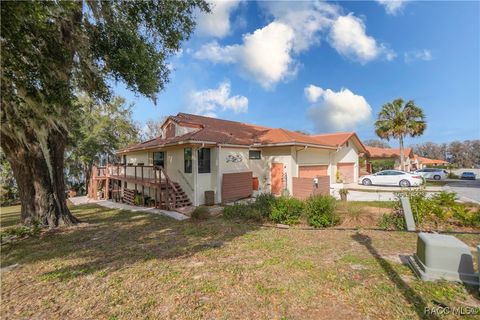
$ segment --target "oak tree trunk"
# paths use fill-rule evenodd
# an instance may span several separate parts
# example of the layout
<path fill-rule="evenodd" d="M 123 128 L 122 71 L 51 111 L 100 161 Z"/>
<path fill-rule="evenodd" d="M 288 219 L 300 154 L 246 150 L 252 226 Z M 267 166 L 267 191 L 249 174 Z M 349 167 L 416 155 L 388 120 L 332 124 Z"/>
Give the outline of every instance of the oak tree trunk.
<path fill-rule="evenodd" d="M 47 137 L 41 141 L 35 132 L 30 129 L 26 129 L 24 142 L 20 142 L 4 135 L 1 140 L 1 146 L 5 153 L 7 158 L 11 165 L 14 176 L 17 182 L 21 204 L 21 222 L 27 226 L 35 223 L 52 228 L 63 225 L 71 225 L 80 221 L 71 214 L 66 204 L 66 199 L 64 177 L 64 155 L 66 134 L 57 130 L 52 130 L 43 133 Z"/>

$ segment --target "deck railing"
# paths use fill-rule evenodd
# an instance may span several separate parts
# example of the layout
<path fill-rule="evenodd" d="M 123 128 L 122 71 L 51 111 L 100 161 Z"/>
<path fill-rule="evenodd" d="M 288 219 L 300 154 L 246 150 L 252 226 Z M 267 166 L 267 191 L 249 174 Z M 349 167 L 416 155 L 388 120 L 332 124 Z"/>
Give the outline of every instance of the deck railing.
<path fill-rule="evenodd" d="M 168 210 L 176 207 L 176 195 L 179 191 L 173 181 L 171 180 L 166 171 L 162 166 L 150 165 L 139 165 L 117 164 L 108 164 L 107 166 L 95 167 L 92 168 L 92 180 L 112 179 L 134 183 L 136 188 L 138 183 L 143 186 L 147 186 L 153 188 L 155 193 L 155 204 L 157 207 L 157 200 L 161 207 L 162 205 L 162 199 Z"/>

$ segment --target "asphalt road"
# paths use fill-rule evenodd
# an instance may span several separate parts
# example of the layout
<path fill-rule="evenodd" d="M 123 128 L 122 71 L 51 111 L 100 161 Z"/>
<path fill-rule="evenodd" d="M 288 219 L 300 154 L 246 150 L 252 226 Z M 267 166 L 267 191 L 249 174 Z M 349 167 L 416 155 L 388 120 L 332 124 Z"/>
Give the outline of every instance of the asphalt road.
<path fill-rule="evenodd" d="M 479 179 L 475 180 L 461 180 L 449 182 L 444 188 L 447 191 L 451 191 L 456 192 L 460 199 L 464 201 L 469 201 L 480 202 L 480 180 Z"/>

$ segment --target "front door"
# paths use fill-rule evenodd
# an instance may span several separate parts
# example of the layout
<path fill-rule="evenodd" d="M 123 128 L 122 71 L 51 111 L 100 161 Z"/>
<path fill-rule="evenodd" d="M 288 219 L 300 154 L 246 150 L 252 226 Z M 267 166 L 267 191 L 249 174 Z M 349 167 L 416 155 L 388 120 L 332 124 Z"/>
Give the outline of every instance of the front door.
<path fill-rule="evenodd" d="M 271 191 L 273 194 L 280 195 L 282 191 L 283 185 L 283 163 L 272 163 L 271 174 Z"/>

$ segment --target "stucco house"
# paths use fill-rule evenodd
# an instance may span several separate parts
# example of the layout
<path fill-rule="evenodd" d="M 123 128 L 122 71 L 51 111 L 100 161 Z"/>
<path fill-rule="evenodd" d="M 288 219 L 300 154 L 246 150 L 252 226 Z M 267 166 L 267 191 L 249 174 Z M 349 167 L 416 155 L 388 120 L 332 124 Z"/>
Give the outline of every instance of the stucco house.
<path fill-rule="evenodd" d="M 371 163 L 372 161 L 379 160 L 391 160 L 395 162 L 392 169 L 401 170 L 400 155 L 400 148 L 383 148 L 367 146 L 366 147 L 367 162 Z M 412 148 L 404 148 L 405 171 L 409 172 L 418 169 L 418 161 L 415 156 L 413 152 Z M 366 166 L 371 168 L 371 165 Z M 371 169 L 368 171 L 371 172 Z"/>
<path fill-rule="evenodd" d="M 415 159 L 417 160 L 418 164 L 418 169 L 422 169 L 424 168 L 434 166 L 432 167 L 439 166 L 444 166 L 449 164 L 449 162 L 444 160 L 438 159 L 433 159 L 417 156 L 419 155 L 415 155 Z"/>
<path fill-rule="evenodd" d="M 405 168 L 406 172 L 417 170 L 429 166 L 447 165 L 449 163 L 447 161 L 436 159 L 432 159 L 418 156 L 414 153 L 412 148 L 404 148 Z M 400 149 L 396 148 L 380 148 L 376 147 L 366 146 L 367 163 L 370 163 L 375 160 L 394 160 L 394 165 L 393 169 L 401 170 L 400 157 Z M 367 167 L 371 167 L 371 165 L 367 165 Z"/>
<path fill-rule="evenodd" d="M 344 182 L 357 182 L 359 173 L 359 154 L 367 152 L 365 148 L 355 132 L 317 135 L 309 135 L 278 128 L 274 128 L 183 113 L 166 118 L 162 126 L 162 136 L 154 139 L 130 146 L 117 152 L 123 163 L 111 165 L 104 174 L 115 183 L 109 182 L 105 187 L 124 195 L 125 191 L 134 189 L 150 197 L 156 196 L 155 187 L 141 181 L 150 181 L 155 172 L 147 169 L 153 166 L 162 167 L 163 171 L 159 177 L 154 177 L 157 182 L 160 177 L 168 178 L 168 184 L 175 188 L 181 205 L 201 205 L 206 203 L 205 191 L 213 191 L 215 203 L 220 203 L 248 196 L 257 192 L 271 192 L 278 195 L 286 193 L 303 198 L 313 185 L 327 187 L 340 179 Z M 111 197 L 108 191 L 104 197 Z M 131 178 L 135 170 L 135 179 Z M 140 169 L 142 177 L 140 181 Z"/>

